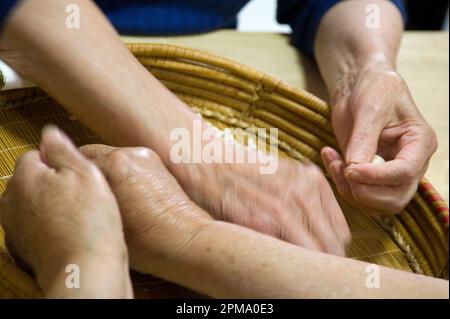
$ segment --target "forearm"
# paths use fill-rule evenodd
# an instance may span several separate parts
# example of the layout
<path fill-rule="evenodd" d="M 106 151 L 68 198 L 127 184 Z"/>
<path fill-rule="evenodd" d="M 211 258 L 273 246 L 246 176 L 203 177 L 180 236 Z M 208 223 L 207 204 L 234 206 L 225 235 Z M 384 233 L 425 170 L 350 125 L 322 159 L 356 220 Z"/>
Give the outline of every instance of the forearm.
<path fill-rule="evenodd" d="M 45 265 L 45 269 L 41 270 L 37 273 L 37 279 L 44 293 L 46 298 L 111 298 L 133 298 L 133 293 L 129 273 L 128 263 L 126 258 L 118 258 L 110 256 L 86 255 L 84 256 L 73 256 L 69 258 L 64 262 L 60 262 L 54 261 L 50 264 Z"/>
<path fill-rule="evenodd" d="M 366 284 L 368 276 L 367 263 L 308 250 L 299 247 L 233 224 L 216 221 L 207 221 L 195 234 L 182 249 L 169 253 L 164 257 L 171 256 L 170 260 L 166 260 L 166 267 L 160 267 L 159 273 L 154 273 L 151 259 L 147 262 L 153 274 L 213 297 L 222 298 L 380 298 L 448 298 L 448 281 L 416 275 L 380 266 L 380 288 L 368 288 Z"/>
<path fill-rule="evenodd" d="M 172 128 L 193 125 L 188 122 L 193 115 L 188 111 L 187 107 L 154 78 L 132 55 L 124 45 L 115 31 L 95 5 L 91 1 L 81 0 L 27 0 L 20 3 L 8 19 L 0 39 L 0 57 L 47 92 L 106 142 L 115 145 L 145 145 L 155 150 L 164 160 L 168 161 L 169 148 L 168 143 L 169 133 Z M 70 29 L 65 26 L 65 9 L 68 4 L 75 4 L 80 7 L 80 29 Z"/>
<path fill-rule="evenodd" d="M 343 77 L 347 77 L 361 69 L 372 66 L 377 66 L 387 69 L 395 70 L 396 57 L 403 29 L 403 24 L 401 15 L 397 8 L 389 1 L 385 0 L 347 0 L 336 5 L 329 10 L 323 18 L 318 30 L 315 43 L 315 54 L 322 75 L 331 94 L 333 94 L 335 87 Z M 379 10 L 379 25 L 371 25 L 368 16 L 372 13 L 365 10 L 375 5 Z"/>

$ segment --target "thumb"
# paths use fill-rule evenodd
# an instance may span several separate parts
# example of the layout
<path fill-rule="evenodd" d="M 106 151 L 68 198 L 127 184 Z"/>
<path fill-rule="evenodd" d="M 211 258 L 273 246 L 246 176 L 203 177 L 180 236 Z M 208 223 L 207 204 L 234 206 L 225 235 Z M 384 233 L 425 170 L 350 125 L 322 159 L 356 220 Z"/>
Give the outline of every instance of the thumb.
<path fill-rule="evenodd" d="M 370 163 L 373 159 L 377 152 L 379 138 L 384 125 L 383 121 L 380 119 L 367 114 L 360 113 L 354 120 L 352 132 L 346 148 L 345 158 L 347 165 L 354 163 Z"/>
<path fill-rule="evenodd" d="M 52 168 L 59 170 L 66 168 L 78 168 L 88 161 L 81 155 L 68 137 L 60 130 L 55 126 L 50 125 L 43 128 L 40 149 L 40 154 L 42 161 Z"/>

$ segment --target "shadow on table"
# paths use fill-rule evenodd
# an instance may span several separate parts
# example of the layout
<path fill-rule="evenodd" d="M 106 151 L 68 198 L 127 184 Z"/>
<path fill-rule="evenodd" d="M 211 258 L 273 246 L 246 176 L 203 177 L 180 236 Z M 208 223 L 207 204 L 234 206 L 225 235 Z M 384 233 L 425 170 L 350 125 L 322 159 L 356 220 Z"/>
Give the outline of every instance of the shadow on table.
<path fill-rule="evenodd" d="M 301 72 L 305 80 L 305 85 L 304 89 L 309 92 L 326 101 L 329 102 L 329 95 L 326 87 L 321 77 L 320 72 L 314 60 L 311 58 L 299 52 L 297 56 L 300 68 L 300 72 Z"/>

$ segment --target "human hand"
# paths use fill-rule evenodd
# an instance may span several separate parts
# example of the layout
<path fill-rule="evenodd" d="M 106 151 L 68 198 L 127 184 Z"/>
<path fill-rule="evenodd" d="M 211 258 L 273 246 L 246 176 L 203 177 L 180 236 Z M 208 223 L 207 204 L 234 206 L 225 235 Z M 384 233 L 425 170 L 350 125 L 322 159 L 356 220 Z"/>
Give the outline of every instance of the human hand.
<path fill-rule="evenodd" d="M 8 248 L 33 270 L 39 284 L 44 291 L 47 297 L 128 297 L 132 295 L 128 269 L 127 254 L 118 207 L 115 199 L 104 177 L 96 167 L 81 155 L 66 136 L 56 128 L 46 128 L 43 132 L 40 150 L 27 153 L 17 163 L 14 173 L 9 182 L 6 191 L 0 201 L 0 221 L 5 230 Z M 70 264 L 79 265 L 80 289 L 69 289 L 65 286 L 66 268 Z"/>
<path fill-rule="evenodd" d="M 103 145 L 85 145 L 79 149 L 84 155 L 92 160 L 101 169 L 108 181 L 118 201 L 123 220 L 125 235 L 129 251 L 131 267 L 138 271 L 164 277 L 169 264 L 173 259 L 180 260 L 181 256 L 188 257 L 190 253 L 183 251 L 183 247 L 212 219 L 209 215 L 194 204 L 183 191 L 175 179 L 168 171 L 156 153 L 146 148 L 119 148 Z"/>
<path fill-rule="evenodd" d="M 420 113 L 413 100 L 405 82 L 396 72 L 386 68 L 373 67 L 360 70 L 342 78 L 336 86 L 332 103 L 332 122 L 337 139 L 345 155 L 345 159 L 334 149 L 327 147 L 322 150 L 322 159 L 330 175 L 336 184 L 341 195 L 354 205 L 373 215 L 398 213 L 408 204 L 416 191 L 419 181 L 426 171 L 430 158 L 437 148 L 437 136 Z M 385 159 L 384 163 L 371 163 L 376 153 Z"/>
<path fill-rule="evenodd" d="M 192 198 L 209 212 L 217 219 L 242 225 L 283 240 L 310 249 L 338 255 L 345 255 L 345 249 L 352 238 L 344 216 L 325 177 L 318 167 L 310 163 L 300 163 L 294 160 L 279 157 L 278 162 L 278 168 L 274 174 L 260 174 L 257 163 L 226 163 L 207 165 L 201 164 L 203 169 L 199 171 L 192 170 L 189 184 L 182 186 Z M 249 153 L 255 150 L 245 148 Z"/>

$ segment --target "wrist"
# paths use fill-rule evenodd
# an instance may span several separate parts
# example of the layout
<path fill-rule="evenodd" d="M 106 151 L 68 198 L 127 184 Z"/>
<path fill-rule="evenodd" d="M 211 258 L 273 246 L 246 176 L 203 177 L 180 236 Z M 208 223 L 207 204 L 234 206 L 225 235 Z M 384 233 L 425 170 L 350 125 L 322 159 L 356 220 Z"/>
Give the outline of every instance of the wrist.
<path fill-rule="evenodd" d="M 127 250 L 126 250 L 121 253 L 114 254 L 86 253 L 86 252 L 75 254 L 60 260 L 53 259 L 47 263 L 43 264 L 36 272 L 37 280 L 46 297 L 51 298 L 125 298 L 132 297 L 131 284 L 129 276 L 129 270 Z"/>
<path fill-rule="evenodd" d="M 360 78 L 366 74 L 374 72 L 384 72 L 395 73 L 396 71 L 395 63 L 390 59 L 381 51 L 375 51 L 366 54 L 357 56 L 353 54 L 350 54 L 339 63 L 339 67 L 333 80 L 329 86 L 330 94 L 332 100 L 332 104 L 335 104 L 336 100 L 347 97 L 346 95 L 350 94 Z"/>
<path fill-rule="evenodd" d="M 212 218 L 204 211 L 188 199 L 184 206 L 167 207 L 164 211 L 165 217 L 162 218 L 161 222 L 142 233 L 134 238 L 128 238 L 127 241 L 129 247 L 130 263 L 133 269 L 139 272 L 148 274 L 168 280 L 172 280 L 174 275 L 181 269 L 184 269 L 189 258 L 189 252 L 186 248 L 190 242 L 202 228 L 212 221 Z"/>
<path fill-rule="evenodd" d="M 159 265 L 160 269 L 155 275 L 160 278 L 176 283 L 183 286 L 195 289 L 198 283 L 206 278 L 210 277 L 210 269 L 212 273 L 215 271 L 209 268 L 212 266 L 209 261 L 215 255 L 219 253 L 215 248 L 220 240 L 215 237 L 215 231 L 221 229 L 219 225 L 223 222 L 211 219 L 201 219 L 192 224 L 191 232 L 184 237 L 184 244 L 178 249 L 173 251 L 172 258 L 168 259 L 165 264 Z"/>

